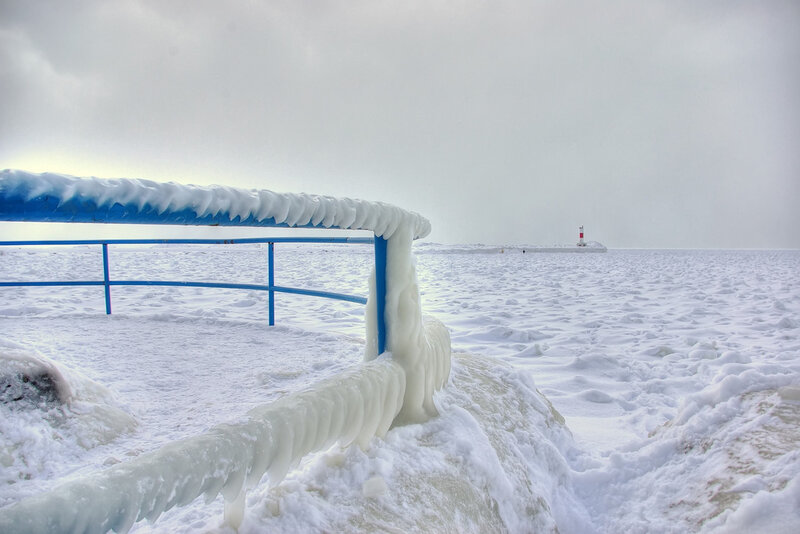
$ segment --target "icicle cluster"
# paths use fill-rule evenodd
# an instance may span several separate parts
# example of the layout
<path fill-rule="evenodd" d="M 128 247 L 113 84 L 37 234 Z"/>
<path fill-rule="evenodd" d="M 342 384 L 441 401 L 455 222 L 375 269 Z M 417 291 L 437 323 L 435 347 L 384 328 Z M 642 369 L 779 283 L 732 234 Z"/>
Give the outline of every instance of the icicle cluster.
<path fill-rule="evenodd" d="M 450 373 L 451 343 L 449 332 L 443 324 L 432 318 L 423 318 L 413 256 L 411 249 L 413 239 L 409 228 L 398 229 L 387 244 L 387 256 L 385 320 L 387 325 L 387 351 L 391 352 L 393 359 L 403 367 L 406 377 L 406 390 L 402 409 L 396 420 L 397 424 L 422 422 L 437 414 L 433 401 L 433 393 L 445 385 Z M 374 320 L 374 284 L 371 284 L 367 315 L 367 328 L 369 343 L 367 349 L 367 361 L 377 356 L 377 347 Z"/>

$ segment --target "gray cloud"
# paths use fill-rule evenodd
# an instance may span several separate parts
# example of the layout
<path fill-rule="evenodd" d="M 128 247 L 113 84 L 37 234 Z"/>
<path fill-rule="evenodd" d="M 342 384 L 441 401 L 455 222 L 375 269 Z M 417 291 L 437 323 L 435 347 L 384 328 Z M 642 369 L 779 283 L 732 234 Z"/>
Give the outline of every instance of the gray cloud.
<path fill-rule="evenodd" d="M 433 241 L 543 243 L 572 241 L 578 224 L 586 225 L 589 236 L 611 246 L 716 247 L 799 247 L 800 154 L 800 6 L 792 1 L 740 2 L 229 2 L 87 1 L 79 2 L 4 2 L 0 4 L 0 166 L 106 176 L 123 176 L 299 191 L 382 200 L 418 211 L 433 220 Z"/>

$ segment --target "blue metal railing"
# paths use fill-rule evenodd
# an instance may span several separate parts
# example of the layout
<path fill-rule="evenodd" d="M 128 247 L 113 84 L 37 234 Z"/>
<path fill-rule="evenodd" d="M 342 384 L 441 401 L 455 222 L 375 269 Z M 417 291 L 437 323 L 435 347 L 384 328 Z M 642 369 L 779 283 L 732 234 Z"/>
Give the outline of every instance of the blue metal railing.
<path fill-rule="evenodd" d="M 263 216 L 252 208 L 240 214 L 228 205 L 237 194 L 243 194 L 243 198 L 251 199 L 253 192 L 232 193 L 226 189 L 214 186 L 202 193 L 203 197 L 219 200 L 216 210 L 206 211 L 190 206 L 165 207 L 152 201 L 151 189 L 168 186 L 147 181 L 80 179 L 54 174 L 37 175 L 20 171 L 0 170 L 0 221 L 17 222 L 144 224 L 195 226 L 279 227 L 285 228 L 354 229 L 351 222 L 342 227 L 332 223 L 326 218 L 312 218 L 303 223 L 291 223 L 283 217 Z M 385 318 L 386 267 L 387 241 L 376 233 L 373 238 L 249 238 L 232 240 L 202 240 L 184 239 L 162 240 L 136 240 L 138 244 L 179 243 L 270 243 L 270 266 L 274 257 L 274 243 L 285 242 L 331 243 L 343 239 L 347 242 L 374 242 L 377 293 L 375 314 L 378 354 L 385 352 L 388 329 Z M 130 243 L 132 240 L 109 240 L 97 241 L 77 240 L 71 241 L 0 242 L 4 245 L 47 244 L 101 244 L 104 252 L 104 277 L 102 281 L 50 283 L 53 285 L 103 285 L 105 289 L 107 310 L 110 314 L 110 287 L 114 285 L 143 285 L 141 281 L 110 281 L 107 269 L 108 245 Z M 239 284 L 212 284 L 190 283 L 200 287 L 220 287 L 268 291 L 270 296 L 270 324 L 274 324 L 274 292 L 293 293 L 346 300 L 351 296 L 333 293 L 275 286 L 272 274 L 266 286 Z M 191 186 L 169 185 L 170 190 L 181 190 L 191 195 L 199 191 Z M 304 200 L 310 205 L 316 201 L 310 197 Z M 173 282 L 174 285 L 191 285 L 187 282 Z M 375 230 L 368 226 L 358 225 L 358 228 Z M 152 285 L 166 285 L 162 282 L 148 282 Z M 364 302 L 360 297 L 354 297 L 356 302 Z M 365 211 L 355 210 L 363 215 Z"/>
<path fill-rule="evenodd" d="M 95 240 L 0 241 L 0 246 L 67 245 L 101 245 L 103 253 L 103 280 L 73 281 L 0 281 L 0 287 L 71 286 L 104 286 L 106 313 L 111 315 L 111 286 L 167 286 L 236 289 L 263 291 L 268 292 L 269 308 L 269 326 L 275 325 L 275 293 L 286 293 L 320 297 L 362 304 L 366 304 L 367 298 L 341 293 L 274 285 L 274 243 L 324 243 L 375 244 L 376 271 L 378 280 L 378 309 L 383 311 L 382 301 L 385 301 L 385 285 L 386 241 L 378 237 L 353 238 L 339 237 L 316 238 L 312 237 L 275 237 L 273 238 L 249 238 L 222 240 L 208 239 L 117 239 Z M 203 282 L 160 280 L 111 280 L 109 273 L 108 245 L 179 244 L 264 244 L 268 244 L 268 285 L 213 282 Z M 385 349 L 385 329 L 378 321 L 378 338 L 379 353 Z"/>

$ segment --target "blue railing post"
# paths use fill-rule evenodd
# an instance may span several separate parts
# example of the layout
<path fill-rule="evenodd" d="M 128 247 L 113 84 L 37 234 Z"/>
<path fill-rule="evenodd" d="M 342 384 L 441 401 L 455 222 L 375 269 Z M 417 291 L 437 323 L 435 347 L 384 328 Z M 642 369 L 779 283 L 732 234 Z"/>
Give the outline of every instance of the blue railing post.
<path fill-rule="evenodd" d="M 275 319 L 274 314 L 274 243 L 269 241 L 268 246 L 268 283 L 269 313 L 269 326 L 274 326 Z"/>
<path fill-rule="evenodd" d="M 108 243 L 102 243 L 103 257 L 104 281 L 105 297 L 106 313 L 111 315 L 110 281 L 109 273 L 108 250 Z"/>
<path fill-rule="evenodd" d="M 387 252 L 387 240 L 382 237 L 376 235 L 374 240 L 375 256 L 376 284 L 376 301 L 377 323 L 378 345 L 378 355 L 386 351 L 386 324 L 385 320 L 386 294 L 387 285 L 386 280 Z"/>

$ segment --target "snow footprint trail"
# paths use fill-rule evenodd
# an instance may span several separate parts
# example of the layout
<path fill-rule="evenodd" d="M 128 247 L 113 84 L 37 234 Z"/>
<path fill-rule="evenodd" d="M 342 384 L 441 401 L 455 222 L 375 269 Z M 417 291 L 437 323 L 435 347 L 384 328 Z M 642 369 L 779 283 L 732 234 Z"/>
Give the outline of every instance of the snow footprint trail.
<path fill-rule="evenodd" d="M 800 315 L 800 292 L 792 274 L 800 265 L 797 253 L 645 251 L 613 252 L 602 255 L 575 256 L 551 254 L 525 256 L 472 254 L 463 258 L 463 270 L 455 266 L 456 256 L 419 255 L 421 286 L 426 287 L 425 306 L 447 321 L 455 348 L 501 357 L 516 365 L 532 369 L 539 385 L 567 417 L 600 409 L 639 408 L 631 417 L 631 429 L 643 436 L 674 415 L 677 397 L 701 389 L 708 381 L 715 360 L 728 352 L 739 352 L 756 361 L 788 351 L 795 353 L 800 342 L 792 318 Z M 439 271 L 451 272 L 450 286 L 433 282 Z"/>
<path fill-rule="evenodd" d="M 800 252 L 613 251 L 605 255 L 574 257 L 553 255 L 521 256 L 472 254 L 460 268 L 455 258 L 420 254 L 422 284 L 428 287 L 441 269 L 452 273 L 452 287 L 433 284 L 425 298 L 452 329 L 453 348 L 496 356 L 531 372 L 541 390 L 563 415 L 583 452 L 572 457 L 581 494 L 603 531 L 708 531 L 751 520 L 757 529 L 759 514 L 753 515 L 751 502 L 761 503 L 799 531 L 800 520 L 786 503 L 796 502 L 797 453 L 800 443 L 789 422 L 796 419 L 797 407 L 791 394 L 800 383 L 800 282 Z M 750 436 L 769 435 L 771 428 L 778 434 L 771 449 Z"/>
<path fill-rule="evenodd" d="M 800 528 L 800 491 L 800 414 L 798 366 L 788 369 L 750 368 L 740 374 L 720 373 L 713 384 L 684 400 L 675 419 L 656 429 L 649 438 L 633 443 L 601 460 L 584 458 L 576 478 L 576 486 L 604 532 L 614 532 L 620 529 L 654 532 L 795 532 Z"/>

